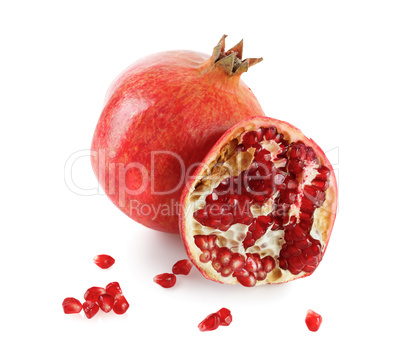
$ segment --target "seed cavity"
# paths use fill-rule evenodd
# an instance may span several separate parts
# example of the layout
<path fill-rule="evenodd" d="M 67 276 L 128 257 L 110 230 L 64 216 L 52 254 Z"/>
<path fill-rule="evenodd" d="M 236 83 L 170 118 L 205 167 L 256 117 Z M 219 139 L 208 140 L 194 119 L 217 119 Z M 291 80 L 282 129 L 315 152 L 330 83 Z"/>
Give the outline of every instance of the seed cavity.
<path fill-rule="evenodd" d="M 198 257 L 199 261 L 208 264 L 224 278 L 236 278 L 241 285 L 251 287 L 268 278 L 272 281 L 280 279 L 285 269 L 294 275 L 313 272 L 322 259 L 323 247 L 319 239 L 313 238 L 314 211 L 324 205 L 330 170 L 321 165 L 313 149 L 300 141 L 289 143 L 289 136 L 279 132 L 273 125 L 244 133 L 236 141 L 232 140 L 223 150 L 218 163 L 212 167 L 211 173 L 200 181 L 192 196 L 192 201 L 199 203 L 193 215 L 197 233 L 194 237 L 195 244 L 201 251 Z M 238 225 L 243 226 L 244 233 L 238 232 Z"/>

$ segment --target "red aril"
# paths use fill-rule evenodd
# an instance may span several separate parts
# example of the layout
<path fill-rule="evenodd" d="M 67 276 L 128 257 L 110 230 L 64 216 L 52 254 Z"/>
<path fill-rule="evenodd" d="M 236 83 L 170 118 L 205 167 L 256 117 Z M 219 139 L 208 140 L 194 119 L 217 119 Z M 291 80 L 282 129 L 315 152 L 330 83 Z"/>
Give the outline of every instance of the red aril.
<path fill-rule="evenodd" d="M 99 295 L 97 302 L 101 310 L 107 313 L 111 311 L 113 307 L 115 298 L 111 295 L 107 293 L 106 293 Z"/>
<path fill-rule="evenodd" d="M 306 315 L 305 322 L 309 330 L 315 332 L 319 329 L 322 322 L 322 318 L 320 314 L 317 313 L 312 310 L 308 310 Z"/>
<path fill-rule="evenodd" d="M 227 326 L 231 324 L 232 320 L 232 316 L 230 310 L 226 308 L 221 308 L 217 313 L 220 319 L 220 325 L 223 326 Z"/>
<path fill-rule="evenodd" d="M 79 313 L 82 309 L 82 305 L 79 300 L 76 299 L 71 297 L 68 297 L 63 300 L 62 306 L 65 314 L 72 314 Z"/>
<path fill-rule="evenodd" d="M 104 288 L 100 287 L 91 287 L 86 291 L 84 295 L 84 299 L 87 301 L 95 302 L 95 304 L 98 300 L 99 295 L 103 294 L 107 291 Z"/>
<path fill-rule="evenodd" d="M 289 123 L 266 117 L 255 117 L 243 121 L 228 130 L 212 148 L 183 190 L 181 202 L 181 233 L 189 258 L 205 277 L 218 282 L 232 284 L 239 283 L 248 287 L 265 284 L 285 282 L 310 275 L 317 268 L 326 250 L 335 220 L 337 204 L 337 186 L 332 166 L 318 145 Z"/>
<path fill-rule="evenodd" d="M 115 262 L 115 260 L 114 258 L 110 256 L 105 254 L 101 254 L 94 257 L 94 263 L 98 266 L 103 269 L 107 269 L 111 267 Z"/>
<path fill-rule="evenodd" d="M 121 315 L 125 313 L 128 309 L 129 308 L 129 304 L 125 297 L 122 295 L 118 296 L 117 296 L 114 301 L 113 310 L 116 314 Z"/>
<path fill-rule="evenodd" d="M 215 313 L 208 315 L 198 326 L 199 330 L 203 332 L 204 331 L 211 331 L 217 329 L 220 325 L 220 319 L 218 314 L 216 313 Z"/>
<path fill-rule="evenodd" d="M 112 282 L 107 285 L 105 290 L 106 292 L 114 297 L 118 296 L 123 294 L 120 286 L 118 282 Z"/>
<path fill-rule="evenodd" d="M 96 315 L 99 310 L 99 305 L 98 307 L 97 303 L 90 301 L 85 301 L 83 305 L 83 309 L 86 316 L 89 319 Z"/>
<path fill-rule="evenodd" d="M 157 230 L 175 233 L 179 232 L 177 211 L 181 192 L 187 179 L 197 165 L 223 133 L 237 122 L 247 117 L 264 114 L 252 91 L 240 79 L 241 74 L 247 71 L 249 67 L 263 60 L 254 58 L 242 60 L 243 41 L 225 51 L 225 35 L 213 50 L 212 56 L 192 51 L 169 51 L 152 55 L 138 61 L 123 72 L 111 85 L 106 95 L 104 108 L 100 116 L 92 141 L 92 166 L 100 184 L 114 204 L 127 215 L 141 224 Z"/>
<path fill-rule="evenodd" d="M 178 261 L 174 264 L 172 268 L 172 272 L 176 275 L 180 274 L 184 275 L 188 275 L 192 267 L 192 263 L 187 259 L 183 259 L 183 260 Z"/>
<path fill-rule="evenodd" d="M 165 288 L 170 288 L 174 286 L 176 282 L 176 276 L 173 274 L 167 273 L 163 273 L 154 277 L 153 281 L 161 286 Z"/>

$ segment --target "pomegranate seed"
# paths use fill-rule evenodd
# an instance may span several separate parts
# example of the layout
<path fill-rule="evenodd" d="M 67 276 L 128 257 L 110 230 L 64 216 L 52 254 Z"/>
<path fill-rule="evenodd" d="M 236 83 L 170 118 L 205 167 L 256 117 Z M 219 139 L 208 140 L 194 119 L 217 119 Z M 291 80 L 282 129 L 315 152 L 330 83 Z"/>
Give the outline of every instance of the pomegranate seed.
<path fill-rule="evenodd" d="M 301 260 L 298 256 L 290 256 L 288 260 L 289 268 L 291 267 L 297 270 L 302 270 L 302 269 L 304 266 L 303 262 Z"/>
<path fill-rule="evenodd" d="M 93 260 L 96 265 L 103 269 L 107 269 L 111 267 L 115 262 L 115 260 L 114 258 L 110 256 L 105 254 L 103 254 L 95 256 Z"/>
<path fill-rule="evenodd" d="M 68 297 L 63 300 L 62 306 L 65 314 L 72 314 L 79 313 L 82 309 L 82 305 L 79 300 L 76 299 L 71 297 Z"/>
<path fill-rule="evenodd" d="M 214 235 L 209 236 L 201 235 L 195 235 L 194 238 L 196 246 L 202 250 L 208 250 L 214 247 L 215 245 L 216 236 Z"/>
<path fill-rule="evenodd" d="M 211 259 L 211 252 L 208 250 L 204 250 L 199 257 L 200 262 L 206 263 L 210 261 Z"/>
<path fill-rule="evenodd" d="M 287 258 L 285 258 L 281 256 L 280 255 L 279 262 L 279 266 L 281 269 L 286 270 L 288 269 L 288 263 L 286 259 Z"/>
<path fill-rule="evenodd" d="M 307 312 L 305 320 L 307 327 L 310 331 L 315 332 L 319 329 L 322 322 L 322 316 L 312 310 L 309 309 Z"/>
<path fill-rule="evenodd" d="M 288 164 L 288 169 L 290 173 L 294 174 L 298 174 L 302 172 L 304 168 L 304 164 L 302 160 L 298 159 L 291 159 Z"/>
<path fill-rule="evenodd" d="M 129 308 L 129 304 L 123 294 L 119 296 L 114 299 L 113 310 L 116 314 L 121 315 L 125 313 L 128 309 Z"/>
<path fill-rule="evenodd" d="M 230 325 L 232 321 L 232 317 L 231 312 L 229 309 L 225 308 L 221 308 L 216 314 L 219 316 L 220 320 L 220 325 L 223 326 L 228 326 Z"/>
<path fill-rule="evenodd" d="M 193 217 L 199 222 L 201 223 L 201 222 L 205 221 L 208 217 L 207 211 L 204 209 L 200 209 L 193 213 Z"/>
<path fill-rule="evenodd" d="M 247 277 L 249 276 L 249 272 L 245 269 L 243 269 L 245 268 L 238 270 L 233 273 L 233 277 L 239 278 L 240 277 Z"/>
<path fill-rule="evenodd" d="M 118 282 L 110 282 L 106 287 L 106 292 L 114 297 L 118 296 L 123 294 L 120 286 Z"/>
<path fill-rule="evenodd" d="M 105 312 L 106 313 L 110 312 L 112 310 L 114 302 L 114 297 L 111 295 L 107 293 L 99 295 L 98 300 L 98 304 L 101 310 Z"/>
<path fill-rule="evenodd" d="M 274 258 L 270 256 L 265 256 L 261 261 L 263 270 L 267 273 L 271 272 L 274 268 L 275 266 L 275 262 Z"/>
<path fill-rule="evenodd" d="M 250 132 L 245 133 L 242 138 L 243 144 L 244 145 L 246 149 L 252 146 L 257 143 L 258 143 L 258 133 L 255 131 L 248 131 Z"/>
<path fill-rule="evenodd" d="M 177 275 L 178 274 L 184 275 L 188 275 L 192 267 L 192 263 L 187 259 L 183 259 L 183 260 L 178 261 L 174 264 L 172 268 L 172 272 Z"/>
<path fill-rule="evenodd" d="M 270 126 L 266 129 L 265 138 L 267 140 L 273 139 L 276 136 L 277 132 L 277 131 L 276 127 L 272 126 Z"/>
<path fill-rule="evenodd" d="M 219 249 L 217 257 L 220 262 L 221 262 L 222 266 L 227 266 L 230 262 L 232 257 L 232 253 L 231 252 L 228 248 L 224 247 L 220 248 Z"/>
<path fill-rule="evenodd" d="M 216 260 L 212 262 L 212 266 L 217 272 L 221 272 L 223 267 L 220 261 Z"/>
<path fill-rule="evenodd" d="M 84 297 L 85 300 L 88 301 L 96 303 L 98 299 L 99 295 L 106 293 L 106 291 L 104 288 L 100 287 L 91 287 L 85 292 Z"/>
<path fill-rule="evenodd" d="M 99 310 L 99 307 L 97 303 L 90 301 L 85 301 L 83 305 L 83 309 L 86 316 L 89 319 L 96 315 Z"/>
<path fill-rule="evenodd" d="M 316 176 L 314 180 L 318 180 L 327 181 L 329 177 L 330 173 L 330 171 L 327 167 L 323 166 L 319 167 L 321 168 L 317 168 L 317 170 L 318 174 Z"/>
<path fill-rule="evenodd" d="M 231 275 L 233 271 L 230 266 L 226 266 L 224 267 L 223 267 L 221 271 L 221 275 L 224 277 L 227 277 Z"/>
<path fill-rule="evenodd" d="M 244 257 L 240 254 L 239 253 L 235 253 L 232 255 L 232 259 L 230 262 L 230 266 L 233 271 L 237 271 L 242 269 L 245 265 L 245 261 Z"/>
<path fill-rule="evenodd" d="M 257 281 L 253 273 L 249 273 L 249 276 L 245 277 L 237 277 L 238 282 L 242 285 L 246 287 L 252 287 L 256 285 L 256 281 Z"/>
<path fill-rule="evenodd" d="M 220 324 L 220 319 L 218 314 L 216 313 L 215 313 L 208 315 L 198 326 L 199 330 L 203 332 L 204 331 L 210 331 L 214 330 L 218 328 Z"/>
<path fill-rule="evenodd" d="M 170 288 L 174 286 L 176 282 L 176 277 L 174 274 L 168 273 L 163 273 L 154 277 L 153 281 L 161 286 L 165 288 Z"/>
<path fill-rule="evenodd" d="M 256 280 L 261 281 L 265 280 L 267 276 L 267 273 L 265 271 L 261 270 L 260 270 L 255 273 Z"/>
<path fill-rule="evenodd" d="M 287 249 L 287 251 L 290 255 L 291 256 L 299 256 L 301 254 L 301 250 L 297 247 L 294 245 L 289 245 Z"/>
<path fill-rule="evenodd" d="M 250 272 L 254 272 L 258 271 L 258 264 L 254 256 L 247 254 L 247 257 L 245 263 L 245 269 Z"/>

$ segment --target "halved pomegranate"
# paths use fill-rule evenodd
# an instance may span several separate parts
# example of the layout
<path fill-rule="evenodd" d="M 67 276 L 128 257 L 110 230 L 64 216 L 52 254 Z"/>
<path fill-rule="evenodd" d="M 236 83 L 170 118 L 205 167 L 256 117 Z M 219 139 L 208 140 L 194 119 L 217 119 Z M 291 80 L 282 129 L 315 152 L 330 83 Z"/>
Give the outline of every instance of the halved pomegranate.
<path fill-rule="evenodd" d="M 266 117 L 254 117 L 236 124 L 224 134 L 207 155 L 183 191 L 181 202 L 181 233 L 189 257 L 206 278 L 223 283 L 233 284 L 238 283 L 250 287 L 263 284 L 281 283 L 310 275 L 318 266 L 326 249 L 335 220 L 337 204 L 337 186 L 332 166 L 318 145 L 289 123 Z"/>

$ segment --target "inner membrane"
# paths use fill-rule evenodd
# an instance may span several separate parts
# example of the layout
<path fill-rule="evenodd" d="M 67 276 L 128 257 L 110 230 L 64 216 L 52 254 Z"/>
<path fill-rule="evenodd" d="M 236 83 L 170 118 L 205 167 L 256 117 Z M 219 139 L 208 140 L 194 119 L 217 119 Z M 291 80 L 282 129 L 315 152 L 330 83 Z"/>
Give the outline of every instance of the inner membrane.
<path fill-rule="evenodd" d="M 321 260 L 323 247 L 319 232 L 313 227 L 315 210 L 323 205 L 328 184 L 329 169 L 321 165 L 313 149 L 300 141 L 291 142 L 273 126 L 246 132 L 238 139 L 238 144 L 225 161 L 216 164 L 223 169 L 224 178 L 201 196 L 197 203 L 199 207 L 193 214 L 194 220 L 202 226 L 202 233 L 194 235 L 194 242 L 201 251 L 199 258 L 201 263 L 211 264 L 212 268 L 226 278 L 234 278 L 246 286 L 254 286 L 257 281 L 279 278 L 284 270 L 294 275 L 313 272 Z M 236 159 L 236 163 L 228 163 Z"/>

